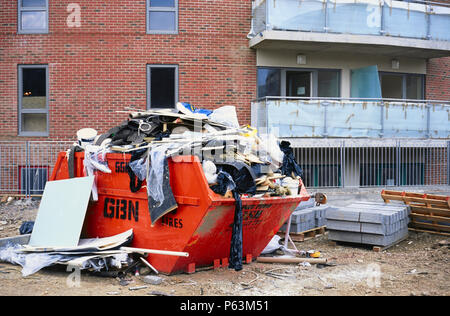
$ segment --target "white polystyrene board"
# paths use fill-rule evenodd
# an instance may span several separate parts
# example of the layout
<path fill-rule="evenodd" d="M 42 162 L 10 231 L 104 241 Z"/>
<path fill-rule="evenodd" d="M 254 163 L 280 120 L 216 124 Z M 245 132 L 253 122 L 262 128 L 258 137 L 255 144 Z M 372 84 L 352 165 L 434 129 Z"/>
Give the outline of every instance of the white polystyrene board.
<path fill-rule="evenodd" d="M 44 191 L 29 243 L 30 246 L 39 247 L 74 247 L 78 245 L 83 224 L 94 180 L 94 176 L 52 181 L 47 182 Z"/>

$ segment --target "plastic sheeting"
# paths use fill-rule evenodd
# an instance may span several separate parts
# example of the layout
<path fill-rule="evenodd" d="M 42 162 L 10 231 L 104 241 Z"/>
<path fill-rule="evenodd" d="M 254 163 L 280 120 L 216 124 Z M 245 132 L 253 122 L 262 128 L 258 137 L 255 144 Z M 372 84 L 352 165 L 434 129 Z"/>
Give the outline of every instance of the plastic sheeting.
<path fill-rule="evenodd" d="M 64 255 L 57 254 L 39 253 L 33 253 L 29 254 L 21 253 L 18 251 L 24 247 L 20 245 L 14 245 L 12 244 L 0 250 L 0 261 L 12 263 L 13 264 L 22 266 L 22 275 L 25 277 L 35 273 L 44 268 L 52 265 L 59 261 L 64 259 Z"/>

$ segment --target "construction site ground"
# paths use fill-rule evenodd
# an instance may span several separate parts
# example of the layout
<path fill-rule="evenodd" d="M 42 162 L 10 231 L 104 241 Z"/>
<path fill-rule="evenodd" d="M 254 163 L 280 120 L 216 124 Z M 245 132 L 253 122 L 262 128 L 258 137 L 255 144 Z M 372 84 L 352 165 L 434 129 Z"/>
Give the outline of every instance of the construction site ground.
<path fill-rule="evenodd" d="M 27 277 L 22 276 L 20 266 L 0 262 L 0 296 L 10 295 L 17 296 L 27 295 L 38 296 L 114 296 L 149 296 L 160 295 L 183 296 L 297 296 L 302 295 L 323 296 L 388 296 L 397 295 L 401 296 L 418 295 L 445 296 L 450 295 L 450 254 L 448 245 L 443 245 L 445 241 L 450 241 L 449 237 L 425 233 L 410 232 L 407 239 L 381 252 L 374 252 L 371 247 L 336 244 L 327 239 L 327 234 L 295 244 L 299 250 L 319 250 L 332 266 L 308 266 L 293 264 L 271 264 L 255 262 L 244 265 L 244 269 L 238 272 L 225 268 L 205 270 L 190 274 L 182 274 L 170 276 L 160 275 L 162 283 L 158 285 L 151 285 L 142 280 L 144 273 L 149 273 L 148 269 L 143 269 L 141 276 L 129 275 L 123 281 L 117 278 L 96 276 L 84 271 L 75 286 L 71 275 L 64 266 L 54 266 Z M 39 205 L 39 201 L 22 199 L 0 204 L 0 238 L 19 235 L 18 230 L 23 221 L 35 220 Z M 344 205 L 356 200 L 381 201 L 379 189 L 344 190 L 321 190 L 328 196 L 330 205 Z M 450 190 L 449 186 L 428 188 L 406 188 L 410 191 L 449 195 Z"/>

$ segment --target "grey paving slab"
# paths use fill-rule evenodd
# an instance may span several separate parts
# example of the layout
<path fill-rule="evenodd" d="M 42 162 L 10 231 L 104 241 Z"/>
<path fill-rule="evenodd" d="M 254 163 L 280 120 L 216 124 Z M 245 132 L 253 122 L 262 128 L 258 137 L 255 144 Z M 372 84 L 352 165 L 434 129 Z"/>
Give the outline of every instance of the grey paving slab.
<path fill-rule="evenodd" d="M 344 231 L 366 233 L 382 235 L 390 235 L 402 229 L 408 225 L 408 220 L 404 218 L 404 220 L 390 224 L 378 224 L 374 223 L 354 222 L 345 221 L 329 220 L 327 222 L 327 228 L 330 230 Z"/>
<path fill-rule="evenodd" d="M 390 235 L 382 235 L 363 233 L 343 231 L 328 230 L 328 237 L 330 240 L 355 243 L 362 244 L 374 245 L 379 246 L 388 246 L 393 244 L 404 238 L 408 235 L 408 228 L 406 227 Z"/>
<path fill-rule="evenodd" d="M 297 224 L 298 223 L 291 224 L 290 231 L 290 232 L 295 233 L 299 233 L 315 228 L 315 219 L 312 219 L 311 221 L 299 223 Z M 281 232 L 285 232 L 286 230 L 287 224 L 284 224 L 280 230 Z"/>

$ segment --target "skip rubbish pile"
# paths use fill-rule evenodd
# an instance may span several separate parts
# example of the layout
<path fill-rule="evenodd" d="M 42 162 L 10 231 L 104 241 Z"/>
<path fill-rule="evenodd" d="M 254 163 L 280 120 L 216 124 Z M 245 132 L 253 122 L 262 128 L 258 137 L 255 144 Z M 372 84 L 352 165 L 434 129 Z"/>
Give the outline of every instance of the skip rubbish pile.
<path fill-rule="evenodd" d="M 139 191 L 145 182 L 151 185 L 147 186 L 149 208 L 152 224 L 156 223 L 161 217 L 177 208 L 177 204 L 170 187 L 170 171 L 168 165 L 168 159 L 178 156 L 198 158 L 202 164 L 206 180 L 214 192 L 228 198 L 236 199 L 235 216 L 231 243 L 230 266 L 238 270 L 242 269 L 242 209 L 241 195 L 259 197 L 297 195 L 302 171 L 296 162 L 289 142 L 281 142 L 273 135 L 258 135 L 256 130 L 251 126 L 239 126 L 235 106 L 226 106 L 213 110 L 198 109 L 188 103 L 177 103 L 177 110 L 128 111 L 128 120 L 99 136 L 95 135 L 95 130 L 88 138 L 78 135 L 79 141 L 69 152 L 69 156 L 80 150 L 85 152 L 85 165 L 90 175 L 96 170 L 109 172 L 105 158 L 107 153 L 114 152 L 131 153 L 131 160 L 127 168 L 130 179 L 130 188 L 132 192 Z M 93 195 L 95 200 L 96 191 L 94 183 Z"/>
<path fill-rule="evenodd" d="M 229 268 L 241 271 L 243 256 L 243 224 L 242 197 L 297 196 L 300 189 L 302 171 L 296 162 L 289 142 L 279 141 L 274 135 L 259 135 L 255 129 L 249 126 L 240 126 L 238 122 L 235 107 L 227 106 L 212 111 L 196 108 L 188 103 L 178 103 L 176 109 L 141 111 L 128 108 L 123 112 L 128 114 L 125 121 L 100 135 L 94 129 L 86 128 L 77 131 L 78 140 L 67 152 L 68 180 L 47 182 L 37 219 L 29 241 L 9 248 L 0 259 L 21 264 L 27 273 L 33 273 L 36 268 L 29 268 L 30 254 L 45 255 L 45 259 L 37 268 L 58 263 L 71 263 L 88 269 L 101 270 L 132 264 L 129 254 L 137 251 L 123 250 L 123 245 L 132 241 L 131 231 L 122 243 L 110 249 L 85 249 L 80 235 L 89 201 L 99 201 L 96 173 L 112 173 L 107 160 L 107 153 L 128 153 L 132 156 L 126 167 L 131 192 L 147 192 L 148 206 L 152 227 L 165 215 L 176 210 L 178 206 L 171 188 L 169 162 L 172 158 L 197 159 L 202 165 L 205 178 L 212 191 L 226 198 L 233 198 L 236 202 L 230 243 Z M 75 178 L 75 155 L 78 151 L 84 153 L 83 165 L 85 177 Z M 61 205 L 53 205 L 50 196 L 62 198 L 65 194 L 69 209 L 65 206 L 64 212 L 55 212 Z M 67 237 L 66 243 L 61 246 L 62 236 Z M 78 196 L 67 194 L 82 191 Z"/>

